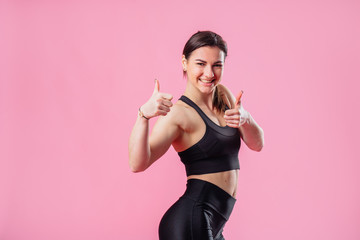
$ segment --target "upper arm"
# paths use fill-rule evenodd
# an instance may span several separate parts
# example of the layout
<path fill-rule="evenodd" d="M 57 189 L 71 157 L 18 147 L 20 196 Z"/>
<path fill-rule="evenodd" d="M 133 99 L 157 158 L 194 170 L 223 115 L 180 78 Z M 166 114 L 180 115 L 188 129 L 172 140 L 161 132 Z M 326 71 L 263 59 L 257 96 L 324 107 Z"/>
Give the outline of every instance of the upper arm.
<path fill-rule="evenodd" d="M 160 116 L 157 121 L 153 127 L 152 131 L 149 138 L 150 150 L 150 165 L 158 159 L 163 155 L 164 155 L 169 148 L 173 142 L 180 134 L 180 129 L 176 117 L 178 110 L 176 105 L 174 105 L 166 116 Z"/>

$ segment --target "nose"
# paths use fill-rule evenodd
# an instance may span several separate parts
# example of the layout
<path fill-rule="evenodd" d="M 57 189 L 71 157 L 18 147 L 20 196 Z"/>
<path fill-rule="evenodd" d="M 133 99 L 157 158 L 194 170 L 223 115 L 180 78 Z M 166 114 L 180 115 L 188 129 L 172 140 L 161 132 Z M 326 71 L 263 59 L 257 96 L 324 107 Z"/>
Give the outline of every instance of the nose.
<path fill-rule="evenodd" d="M 204 71 L 204 75 L 206 78 L 207 79 L 212 79 L 214 77 L 214 73 L 212 67 L 208 65 L 208 66 L 205 67 Z"/>

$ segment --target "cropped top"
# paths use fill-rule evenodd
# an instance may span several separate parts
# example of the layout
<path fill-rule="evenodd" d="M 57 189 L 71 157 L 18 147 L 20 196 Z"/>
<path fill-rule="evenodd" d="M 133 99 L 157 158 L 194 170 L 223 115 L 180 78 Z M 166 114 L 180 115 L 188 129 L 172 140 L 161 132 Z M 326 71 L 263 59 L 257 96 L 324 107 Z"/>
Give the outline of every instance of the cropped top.
<path fill-rule="evenodd" d="M 191 100 L 185 96 L 181 96 L 180 99 L 181 100 L 196 110 L 203 120 L 206 126 L 206 130 L 204 136 L 195 144 L 185 150 L 178 153 L 182 162 L 184 163 L 187 176 L 201 174 L 214 173 L 236 169 L 240 169 L 238 154 L 241 143 L 239 130 L 228 126 L 223 127 L 216 124 Z"/>

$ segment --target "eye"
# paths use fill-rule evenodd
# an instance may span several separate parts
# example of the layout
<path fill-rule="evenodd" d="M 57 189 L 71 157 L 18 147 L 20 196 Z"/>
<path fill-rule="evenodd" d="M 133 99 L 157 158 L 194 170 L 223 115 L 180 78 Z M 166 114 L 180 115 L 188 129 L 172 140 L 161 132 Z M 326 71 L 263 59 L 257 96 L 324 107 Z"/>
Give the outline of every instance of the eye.
<path fill-rule="evenodd" d="M 205 66 L 205 64 L 200 62 L 196 63 L 201 66 Z"/>
<path fill-rule="evenodd" d="M 220 67 L 221 69 L 222 65 L 223 64 L 217 64 L 213 66 L 216 67 Z"/>

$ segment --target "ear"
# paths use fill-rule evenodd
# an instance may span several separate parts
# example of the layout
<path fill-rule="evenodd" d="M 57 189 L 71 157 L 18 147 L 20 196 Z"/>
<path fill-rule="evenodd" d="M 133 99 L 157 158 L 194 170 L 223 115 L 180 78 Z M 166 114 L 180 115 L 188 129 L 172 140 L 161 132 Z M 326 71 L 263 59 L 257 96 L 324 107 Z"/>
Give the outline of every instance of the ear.
<path fill-rule="evenodd" d="M 185 55 L 182 55 L 182 61 L 181 59 L 183 70 L 186 71 L 187 69 L 187 58 L 186 60 Z"/>

